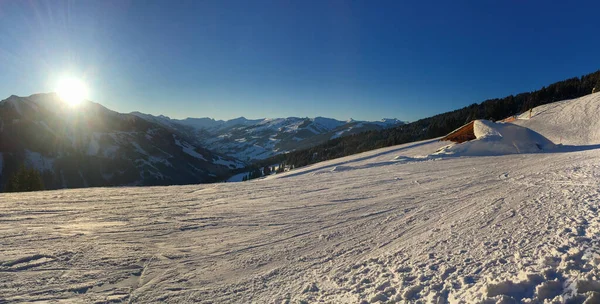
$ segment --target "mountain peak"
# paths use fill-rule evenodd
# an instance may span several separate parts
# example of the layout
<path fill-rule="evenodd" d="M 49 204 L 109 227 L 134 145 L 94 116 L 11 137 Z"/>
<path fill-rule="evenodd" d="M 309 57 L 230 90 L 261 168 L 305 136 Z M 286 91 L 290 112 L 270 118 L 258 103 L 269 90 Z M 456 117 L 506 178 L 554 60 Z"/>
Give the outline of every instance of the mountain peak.
<path fill-rule="evenodd" d="M 396 119 L 398 118 L 384 118 L 380 120 L 380 121 L 387 124 L 403 124 L 406 122 Z"/>

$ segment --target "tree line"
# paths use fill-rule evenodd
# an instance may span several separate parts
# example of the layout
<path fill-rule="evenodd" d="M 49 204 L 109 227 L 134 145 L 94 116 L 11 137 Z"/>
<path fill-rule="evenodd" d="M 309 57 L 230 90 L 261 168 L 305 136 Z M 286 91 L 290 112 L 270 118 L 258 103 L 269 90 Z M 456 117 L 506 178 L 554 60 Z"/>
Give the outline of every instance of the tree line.
<path fill-rule="evenodd" d="M 440 114 L 393 128 L 381 130 L 369 131 L 358 134 L 337 138 L 307 149 L 290 152 L 259 161 L 250 166 L 249 170 L 275 164 L 291 167 L 299 167 L 323 161 L 346 156 L 380 148 L 439 137 L 445 135 L 471 121 L 477 119 L 500 120 L 521 113 L 538 106 L 562 100 L 577 98 L 591 93 L 600 89 L 600 70 L 590 74 L 561 81 L 535 91 L 505 97 L 486 100 L 478 104 L 473 104 L 457 110 Z"/>
<path fill-rule="evenodd" d="M 32 168 L 28 168 L 22 165 L 17 172 L 11 175 L 6 184 L 5 189 L 6 192 L 24 192 L 44 190 L 44 184 L 41 177 L 40 173 L 36 170 Z"/>
<path fill-rule="evenodd" d="M 284 172 L 285 168 L 285 167 L 280 165 L 278 166 L 273 166 L 269 165 L 261 166 L 254 165 L 246 168 L 250 171 L 242 177 L 242 181 L 246 181 L 266 176 L 273 174 Z"/>

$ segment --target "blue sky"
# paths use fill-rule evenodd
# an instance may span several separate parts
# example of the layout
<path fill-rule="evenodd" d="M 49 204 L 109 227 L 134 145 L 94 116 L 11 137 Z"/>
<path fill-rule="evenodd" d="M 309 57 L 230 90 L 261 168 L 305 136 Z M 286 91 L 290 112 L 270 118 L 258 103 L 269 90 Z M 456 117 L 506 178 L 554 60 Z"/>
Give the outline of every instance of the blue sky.
<path fill-rule="evenodd" d="M 138 111 L 175 117 L 213 117 L 218 119 L 296 116 L 319 116 L 373 120 L 388 117 L 411 121 L 488 99 L 533 90 L 556 81 L 600 70 L 600 22 L 597 17 L 599 2 L 535 1 L 327 1 L 322 0 L 226 1 L 67 1 L 51 0 L 46 1 L 0 1 L 0 98 L 52 91 L 58 79 L 67 75 L 84 78 L 90 88 L 89 98 L 119 112 Z"/>

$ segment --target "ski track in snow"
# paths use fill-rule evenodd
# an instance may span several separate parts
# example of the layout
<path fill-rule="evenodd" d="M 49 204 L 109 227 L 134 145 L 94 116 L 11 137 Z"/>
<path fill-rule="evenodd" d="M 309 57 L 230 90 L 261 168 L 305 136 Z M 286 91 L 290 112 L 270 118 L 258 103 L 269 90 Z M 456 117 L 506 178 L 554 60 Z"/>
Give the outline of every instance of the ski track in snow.
<path fill-rule="evenodd" d="M 331 170 L 327 163 L 290 172 L 294 177 L 238 183 L 186 186 L 71 190 L 1 195 L 0 216 L 0 296 L 7 302 L 64 299 L 83 302 L 109 301 L 154 302 L 235 302 L 240 303 L 307 302 L 349 303 L 372 302 L 479 302 L 509 296 L 519 300 L 592 296 L 591 292 L 600 292 L 598 238 L 600 226 L 597 215 L 600 199 L 598 151 L 478 157 L 399 163 L 389 162 L 395 150 L 414 157 L 444 144 L 429 142 L 411 149 L 393 147 L 352 157 L 356 162 L 341 159 L 345 170 Z M 382 166 L 367 166 L 376 163 L 386 163 Z"/>
<path fill-rule="evenodd" d="M 432 159 L 420 159 L 447 144 L 434 140 L 381 149 L 305 167 L 264 179 L 241 183 L 139 188 L 100 188 L 0 195 L 0 302 L 59 301 L 89 303 L 121 302 L 132 303 L 160 302 L 179 303 L 511 303 L 598 303 L 600 299 L 600 217 L 600 149 L 558 149 L 550 153 Z"/>

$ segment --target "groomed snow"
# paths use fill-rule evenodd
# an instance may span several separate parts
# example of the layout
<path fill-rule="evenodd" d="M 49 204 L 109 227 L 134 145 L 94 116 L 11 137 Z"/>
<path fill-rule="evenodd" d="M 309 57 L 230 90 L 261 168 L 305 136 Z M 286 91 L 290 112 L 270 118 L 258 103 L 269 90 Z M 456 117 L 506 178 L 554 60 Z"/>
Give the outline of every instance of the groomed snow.
<path fill-rule="evenodd" d="M 260 180 L 240 183 L 163 187 L 88 189 L 0 195 L 0 298 L 7 302 L 64 300 L 69 302 L 270 303 L 442 303 L 553 302 L 597 303 L 600 291 L 600 219 L 600 151 L 593 145 L 562 147 L 536 153 L 493 156 L 423 158 L 448 144 L 432 140 L 382 149 L 313 165 Z M 548 139 L 557 134 L 539 132 Z"/>
<path fill-rule="evenodd" d="M 531 114 L 533 118 L 529 119 L 529 111 L 526 112 L 519 116 L 515 123 L 529 128 L 545 136 L 555 143 L 567 145 L 583 145 L 600 144 L 600 93 L 595 93 L 576 99 L 557 102 L 541 106 L 533 109 Z"/>

